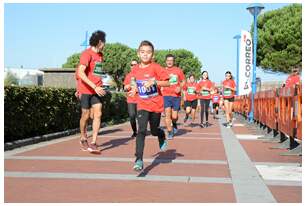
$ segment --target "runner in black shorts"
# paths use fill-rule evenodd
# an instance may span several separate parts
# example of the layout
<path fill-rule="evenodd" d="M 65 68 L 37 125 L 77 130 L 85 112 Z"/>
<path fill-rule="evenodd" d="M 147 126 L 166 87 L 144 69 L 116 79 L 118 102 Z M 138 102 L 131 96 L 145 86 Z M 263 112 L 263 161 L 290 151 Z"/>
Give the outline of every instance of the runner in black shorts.
<path fill-rule="evenodd" d="M 105 38 L 106 34 L 102 31 L 95 31 L 90 38 L 90 47 L 81 53 L 79 65 L 77 69 L 77 75 L 78 79 L 77 84 L 78 91 L 80 94 L 80 99 L 81 103 L 82 113 L 80 121 L 80 129 L 81 135 L 80 140 L 81 150 L 91 152 L 100 153 L 97 143 L 97 138 L 101 123 L 102 107 L 101 95 L 103 97 L 106 93 L 103 88 L 102 89 L 103 84 L 101 76 L 104 74 L 103 67 L 103 55 L 102 51 L 104 47 L 105 43 Z M 86 134 L 86 126 L 88 121 L 90 117 L 90 107 L 93 111 L 93 119 L 92 128 L 93 126 L 92 140 L 90 144 L 88 142 L 88 138 Z"/>
<path fill-rule="evenodd" d="M 226 126 L 227 128 L 231 128 L 232 126 L 232 120 L 233 116 L 232 115 L 232 111 L 234 99 L 234 94 L 236 90 L 236 86 L 235 82 L 232 78 L 232 75 L 230 71 L 227 71 L 225 74 L 226 79 L 222 82 L 223 88 L 223 93 L 224 103 L 226 114 L 227 123 Z"/>

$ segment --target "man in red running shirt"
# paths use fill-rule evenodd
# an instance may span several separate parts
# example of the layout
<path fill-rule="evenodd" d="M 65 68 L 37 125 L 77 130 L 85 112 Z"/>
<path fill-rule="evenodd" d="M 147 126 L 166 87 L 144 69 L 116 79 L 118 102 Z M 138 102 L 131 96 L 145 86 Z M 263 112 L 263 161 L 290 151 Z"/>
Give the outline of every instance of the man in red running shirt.
<path fill-rule="evenodd" d="M 101 75 L 104 73 L 102 64 L 103 60 L 103 56 L 102 51 L 104 47 L 105 43 L 105 38 L 106 34 L 102 31 L 95 31 L 90 38 L 90 47 L 81 54 L 78 69 L 77 67 L 79 80 L 78 83 L 78 90 L 80 94 L 80 99 L 82 111 L 80 122 L 80 130 L 81 134 L 80 141 L 81 149 L 87 151 L 95 153 L 100 153 L 97 144 L 97 138 L 100 127 L 101 122 L 102 108 L 102 98 L 100 98 L 106 94 L 102 87 L 102 79 Z M 86 124 L 90 117 L 90 108 L 94 109 L 93 110 L 93 129 L 92 140 L 89 145 L 86 134 Z"/>
<path fill-rule="evenodd" d="M 171 54 L 167 54 L 169 55 L 166 55 L 166 69 L 169 75 L 169 80 L 170 86 L 168 87 L 164 87 L 162 91 L 164 103 L 165 115 L 165 122 L 168 132 L 168 139 L 173 139 L 174 134 L 177 132 L 177 128 L 178 112 L 180 108 L 181 98 L 181 90 L 185 83 L 185 76 L 182 70 L 178 67 L 174 66 L 175 62 L 175 56 Z"/>

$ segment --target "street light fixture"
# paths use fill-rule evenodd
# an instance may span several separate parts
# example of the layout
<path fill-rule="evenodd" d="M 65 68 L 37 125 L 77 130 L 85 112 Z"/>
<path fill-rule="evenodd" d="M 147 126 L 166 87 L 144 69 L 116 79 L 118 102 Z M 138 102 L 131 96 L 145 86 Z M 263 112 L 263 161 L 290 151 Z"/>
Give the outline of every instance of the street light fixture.
<path fill-rule="evenodd" d="M 254 18 L 253 35 L 253 64 L 252 83 L 251 102 L 251 111 L 249 115 L 249 121 L 252 122 L 254 121 L 254 94 L 256 91 L 256 59 L 257 41 L 257 17 L 259 14 L 264 8 L 263 4 L 259 4 L 258 3 L 254 4 L 250 4 L 247 8 L 248 11 L 252 14 Z"/>
<path fill-rule="evenodd" d="M 237 87 L 236 91 L 236 95 L 239 95 L 239 41 L 241 37 L 241 35 L 235 35 L 233 38 L 237 40 L 237 51 L 236 64 L 237 68 L 236 69 L 236 89 Z"/>

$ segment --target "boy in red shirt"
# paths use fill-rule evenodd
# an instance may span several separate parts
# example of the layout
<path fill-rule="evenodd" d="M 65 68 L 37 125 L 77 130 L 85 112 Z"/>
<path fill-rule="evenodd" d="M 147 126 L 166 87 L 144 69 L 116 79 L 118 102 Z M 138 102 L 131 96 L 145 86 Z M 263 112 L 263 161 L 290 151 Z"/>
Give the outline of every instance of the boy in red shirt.
<path fill-rule="evenodd" d="M 215 88 L 214 90 L 214 94 L 212 95 L 212 99 L 213 107 L 214 111 L 213 118 L 216 119 L 216 115 L 218 115 L 219 108 L 220 96 L 218 89 L 219 88 Z"/>
<path fill-rule="evenodd" d="M 233 119 L 232 112 L 234 99 L 234 95 L 236 90 L 236 86 L 235 82 L 232 78 L 232 75 L 230 71 L 227 71 L 225 74 L 226 79 L 222 82 L 223 88 L 223 96 L 225 109 L 227 122 L 226 126 L 227 128 L 231 128 L 232 126 L 232 117 Z"/>
<path fill-rule="evenodd" d="M 134 170 L 139 171 L 143 169 L 143 157 L 144 145 L 148 121 L 150 125 L 151 134 L 158 137 L 160 151 L 165 151 L 167 146 L 167 142 L 164 131 L 159 127 L 160 125 L 161 112 L 163 111 L 163 98 L 161 94 L 160 87 L 169 86 L 169 76 L 164 68 L 163 68 L 158 64 L 153 62 L 154 48 L 153 44 L 148 41 L 142 41 L 139 47 L 137 52 L 140 59 L 140 63 L 134 67 L 131 72 L 131 76 L 136 79 L 137 88 L 130 89 L 129 95 L 134 96 L 138 91 L 137 111 L 138 133 L 136 139 L 136 150 L 135 154 L 136 158 L 134 167 Z"/>
<path fill-rule="evenodd" d="M 106 34 L 102 31 L 95 31 L 90 38 L 90 47 L 83 52 L 80 57 L 80 61 L 79 65 L 77 69 L 79 79 L 77 88 L 81 96 L 80 99 L 82 111 L 80 122 L 80 128 L 81 136 L 80 141 L 81 149 L 96 153 L 100 153 L 97 144 L 97 138 L 100 127 L 101 122 L 102 106 L 102 101 L 101 97 L 106 94 L 102 87 L 102 82 L 101 75 L 104 73 L 102 65 L 103 57 L 102 51 L 104 47 L 105 43 L 105 38 Z M 94 109 L 93 110 L 93 131 L 91 144 L 89 145 L 87 140 L 86 133 L 86 128 L 87 122 L 90 117 L 90 108 Z"/>
<path fill-rule="evenodd" d="M 185 92 L 186 96 L 186 97 L 185 105 L 186 115 L 184 119 L 184 122 L 185 124 L 188 119 L 190 112 L 191 114 L 192 120 L 192 124 L 194 123 L 195 119 L 195 115 L 198 102 L 197 91 L 197 84 L 195 81 L 194 75 L 192 74 L 191 74 L 188 79 L 190 80 L 185 84 L 183 88 Z"/>
<path fill-rule="evenodd" d="M 127 95 L 128 112 L 129 116 L 130 122 L 133 132 L 132 136 L 131 137 L 133 138 L 137 136 L 137 127 L 136 123 L 137 107 L 137 95 L 133 96 L 130 96 L 128 93 Z M 131 73 L 128 73 L 125 78 L 124 81 L 124 87 L 125 91 L 129 91 L 133 88 L 131 87 L 136 87 L 136 83 L 135 78 L 134 79 L 131 75 Z M 135 60 L 132 60 L 131 63 L 131 69 L 139 63 Z"/>
<path fill-rule="evenodd" d="M 163 96 L 165 113 L 165 122 L 168 132 L 168 139 L 173 139 L 173 135 L 177 132 L 177 128 L 178 112 L 180 108 L 181 98 L 181 89 L 185 82 L 185 77 L 181 69 L 175 66 L 174 67 L 175 61 L 175 56 L 171 54 L 167 54 L 169 55 L 166 55 L 166 69 L 169 75 L 169 80 L 170 86 L 168 87 L 163 88 L 162 92 Z"/>
<path fill-rule="evenodd" d="M 201 108 L 201 121 L 200 126 L 201 128 L 208 127 L 209 125 L 208 121 L 209 107 L 210 102 L 211 98 L 211 92 L 213 88 L 213 84 L 212 83 L 209 79 L 208 73 L 207 71 L 203 71 L 202 74 L 202 79 L 198 84 L 197 92 L 199 93 L 199 96 Z M 203 123 L 204 119 L 203 120 L 204 114 L 205 111 L 205 116 L 206 122 L 205 124 Z"/>

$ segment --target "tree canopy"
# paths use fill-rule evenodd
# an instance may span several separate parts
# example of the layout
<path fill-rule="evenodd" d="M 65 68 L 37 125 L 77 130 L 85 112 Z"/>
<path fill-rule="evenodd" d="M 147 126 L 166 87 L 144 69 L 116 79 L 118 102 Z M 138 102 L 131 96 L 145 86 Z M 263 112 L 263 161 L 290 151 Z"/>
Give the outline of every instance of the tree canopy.
<path fill-rule="evenodd" d="M 130 64 L 133 59 L 138 60 L 137 53 L 136 49 L 134 49 L 120 43 L 110 43 L 105 45 L 103 52 L 104 56 L 104 67 L 107 73 L 112 77 L 116 84 L 118 88 L 122 88 L 125 75 L 130 71 Z M 186 75 L 193 73 L 196 77 L 200 78 L 202 64 L 199 60 L 192 52 L 185 49 L 179 49 L 175 50 L 159 50 L 155 51 L 154 57 L 155 61 L 165 67 L 165 59 L 166 55 L 170 53 L 176 56 L 176 65 L 180 67 Z M 76 68 L 79 63 L 80 53 L 76 53 L 67 58 L 67 62 L 62 65 L 63 68 Z"/>
<path fill-rule="evenodd" d="M 302 68 L 302 4 L 293 4 L 282 8 L 267 12 L 259 16 L 258 21 L 258 35 L 257 58 L 257 64 L 264 69 L 276 72 L 282 72 L 289 73 L 292 68 Z"/>

